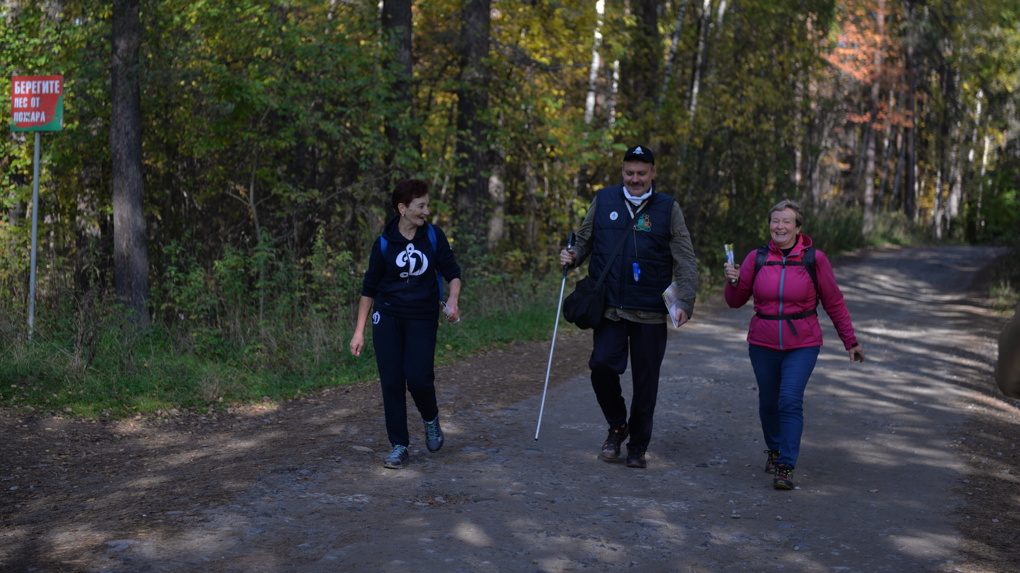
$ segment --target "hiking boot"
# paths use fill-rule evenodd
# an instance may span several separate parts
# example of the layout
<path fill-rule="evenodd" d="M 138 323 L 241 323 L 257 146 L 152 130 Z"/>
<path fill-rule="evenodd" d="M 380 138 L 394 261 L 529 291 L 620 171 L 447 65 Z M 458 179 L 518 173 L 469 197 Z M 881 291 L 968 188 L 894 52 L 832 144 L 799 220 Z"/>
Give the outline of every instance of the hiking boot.
<path fill-rule="evenodd" d="M 384 467 L 390 469 L 402 469 L 408 460 L 409 456 L 407 447 L 402 445 L 394 445 L 392 452 L 384 459 Z"/>
<path fill-rule="evenodd" d="M 620 454 L 621 444 L 628 436 L 628 430 L 626 426 L 610 429 L 606 440 L 603 445 L 600 453 L 598 459 L 605 462 L 614 463 L 619 463 L 624 461 Z"/>
<path fill-rule="evenodd" d="M 764 471 L 767 473 L 774 474 L 776 469 L 776 461 L 780 455 L 780 450 L 764 450 L 767 455 L 767 460 Z"/>
<path fill-rule="evenodd" d="M 778 490 L 794 490 L 794 484 L 792 480 L 793 476 L 794 468 L 786 464 L 778 464 L 775 471 L 773 483 L 773 487 Z"/>
<path fill-rule="evenodd" d="M 647 464 L 644 450 L 629 444 L 627 445 L 628 453 L 626 463 L 627 467 L 632 468 L 638 468 L 640 469 L 647 468 Z"/>
<path fill-rule="evenodd" d="M 438 414 L 433 421 L 423 421 L 426 439 L 426 443 L 427 449 L 431 452 L 436 452 L 440 450 L 444 442 L 444 436 L 439 421 Z"/>

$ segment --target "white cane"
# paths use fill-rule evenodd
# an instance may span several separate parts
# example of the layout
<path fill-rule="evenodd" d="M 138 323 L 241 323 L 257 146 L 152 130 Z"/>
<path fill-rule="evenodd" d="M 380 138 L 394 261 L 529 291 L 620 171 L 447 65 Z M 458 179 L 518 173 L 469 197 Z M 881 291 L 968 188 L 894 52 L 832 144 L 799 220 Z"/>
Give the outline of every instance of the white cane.
<path fill-rule="evenodd" d="M 563 265 L 563 274 L 559 296 L 555 322 L 550 349 L 547 368 L 536 430 L 534 440 L 537 441 L 539 434 L 548 386 L 550 373 L 558 327 L 559 320 L 562 310 L 563 297 L 569 264 Z M 575 239 L 575 235 L 572 231 L 568 236 L 567 247 L 567 251 L 572 247 Z"/>

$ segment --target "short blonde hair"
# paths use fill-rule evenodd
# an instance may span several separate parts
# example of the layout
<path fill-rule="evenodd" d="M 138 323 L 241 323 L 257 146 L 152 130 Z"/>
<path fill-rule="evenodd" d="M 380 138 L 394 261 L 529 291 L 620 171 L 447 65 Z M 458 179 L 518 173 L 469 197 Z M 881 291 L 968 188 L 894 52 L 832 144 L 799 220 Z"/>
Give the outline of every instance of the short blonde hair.
<path fill-rule="evenodd" d="M 770 220 L 773 213 L 787 209 L 792 210 L 795 214 L 795 223 L 797 227 L 803 227 L 804 217 L 799 204 L 792 200 L 784 199 L 770 208 L 768 215 Z"/>

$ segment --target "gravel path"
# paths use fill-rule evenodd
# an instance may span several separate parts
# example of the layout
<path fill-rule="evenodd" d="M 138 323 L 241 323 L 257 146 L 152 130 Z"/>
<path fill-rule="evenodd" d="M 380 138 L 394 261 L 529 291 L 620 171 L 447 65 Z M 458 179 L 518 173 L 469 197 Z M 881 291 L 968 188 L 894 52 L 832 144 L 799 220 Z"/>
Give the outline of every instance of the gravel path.
<path fill-rule="evenodd" d="M 229 443 L 209 441 L 206 449 L 248 449 L 247 459 L 268 448 L 290 448 L 288 464 L 276 455 L 252 477 L 231 485 L 231 456 L 199 471 L 216 471 L 223 492 L 216 503 L 184 500 L 158 508 L 160 523 L 174 523 L 174 528 L 97 526 L 80 520 L 37 527 L 34 540 L 5 524 L 2 539 L 19 544 L 0 563 L 23 564 L 23 571 L 207 572 L 536 572 L 641 570 L 682 572 L 765 571 L 913 572 L 992 571 L 969 564 L 955 520 L 963 509 L 984 520 L 994 508 L 967 508 L 968 464 L 960 452 L 971 418 L 990 406 L 1020 425 L 1015 404 L 973 390 L 990 384 L 996 333 L 1005 319 L 972 302 L 968 288 L 975 275 L 1003 252 L 991 248 L 936 247 L 880 250 L 840 262 L 835 270 L 869 361 L 853 365 L 820 308 L 826 341 L 807 392 L 805 437 L 792 492 L 775 491 L 765 473 L 754 383 L 744 338 L 751 308 L 731 310 L 716 302 L 698 306 L 693 322 L 670 334 L 647 470 L 636 470 L 595 460 L 606 429 L 575 351 L 554 366 L 576 372 L 549 389 L 539 441 L 533 440 L 542 381 L 505 381 L 512 401 L 473 395 L 470 375 L 454 383 L 441 372 L 440 393 L 459 397 L 445 411 L 446 447 L 430 455 L 415 436 L 410 466 L 400 472 L 381 468 L 384 440 L 379 419 L 369 432 L 353 431 L 339 397 L 306 404 L 301 423 L 321 429 L 318 435 L 295 435 L 285 422 L 247 435 L 260 444 L 246 444 L 244 435 L 233 434 Z M 57 562 L 32 558 L 33 546 L 60 547 L 61 542 L 82 552 Z M 158 482 L 161 476 L 138 472 L 131 487 Z M 587 345 L 588 335 L 568 335 L 569 344 Z M 196 436 L 190 444 L 192 460 L 204 446 Z M 367 404 L 368 414 L 381 419 L 381 406 Z M 506 369 L 513 370 L 514 357 L 508 352 Z"/>

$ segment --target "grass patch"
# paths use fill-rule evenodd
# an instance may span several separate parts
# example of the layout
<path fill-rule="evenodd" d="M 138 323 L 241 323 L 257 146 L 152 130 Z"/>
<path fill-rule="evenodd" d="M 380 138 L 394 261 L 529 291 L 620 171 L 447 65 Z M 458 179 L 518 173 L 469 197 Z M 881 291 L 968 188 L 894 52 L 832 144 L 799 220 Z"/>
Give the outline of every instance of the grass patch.
<path fill-rule="evenodd" d="M 358 359 L 350 355 L 348 347 L 353 328 L 345 321 L 329 323 L 318 317 L 308 317 L 298 324 L 253 326 L 251 339 L 245 345 L 233 345 L 203 329 L 186 332 L 159 327 L 144 335 L 132 334 L 118 321 L 79 321 L 97 330 L 86 338 L 68 330 L 48 337 L 38 331 L 32 342 L 9 337 L 0 339 L 0 404 L 26 413 L 114 418 L 188 410 L 217 410 L 232 405 L 299 398 L 316 390 L 373 380 L 378 377 L 370 330 L 366 329 L 366 349 Z M 544 340 L 551 336 L 559 281 L 521 287 L 530 295 L 500 293 L 500 304 L 471 299 L 472 293 L 466 293 L 462 305 L 463 319 L 455 325 L 440 322 L 436 356 L 437 366 L 518 341 Z M 82 348 L 82 339 L 95 341 Z"/>
<path fill-rule="evenodd" d="M 1020 237 L 1009 246 L 1009 250 L 993 268 L 989 288 L 989 296 L 995 309 L 1004 313 L 1012 313 L 1020 301 Z"/>
<path fill-rule="evenodd" d="M 93 306 L 80 306 L 77 313 L 63 309 L 51 313 L 61 320 L 41 320 L 31 343 L 11 325 L 0 329 L 0 405 L 26 413 L 105 418 L 120 418 L 141 414 L 172 413 L 177 410 L 212 411 L 235 405 L 296 399 L 322 389 L 374 380 L 378 376 L 369 327 L 366 331 L 367 347 L 357 359 L 348 352 L 353 323 L 350 302 L 333 305 L 329 313 L 313 307 L 305 316 L 279 315 L 264 321 L 237 313 L 229 316 L 230 320 L 197 322 L 183 318 L 171 325 L 161 323 L 146 334 L 135 333 L 123 320 L 123 313 L 95 301 Z M 440 322 L 435 357 L 437 366 L 517 342 L 548 340 L 552 333 L 560 284 L 558 273 L 543 280 L 501 276 L 473 278 L 462 300 L 463 321 L 455 325 Z M 990 293 L 998 310 L 1011 312 L 1020 297 L 1020 248 L 1014 246 L 992 276 Z M 822 234 L 835 252 L 856 245 L 850 229 L 853 216 L 844 220 L 828 219 Z M 702 269 L 701 299 L 718 286 L 718 269 Z M 560 329 L 575 328 L 561 319 Z"/>

